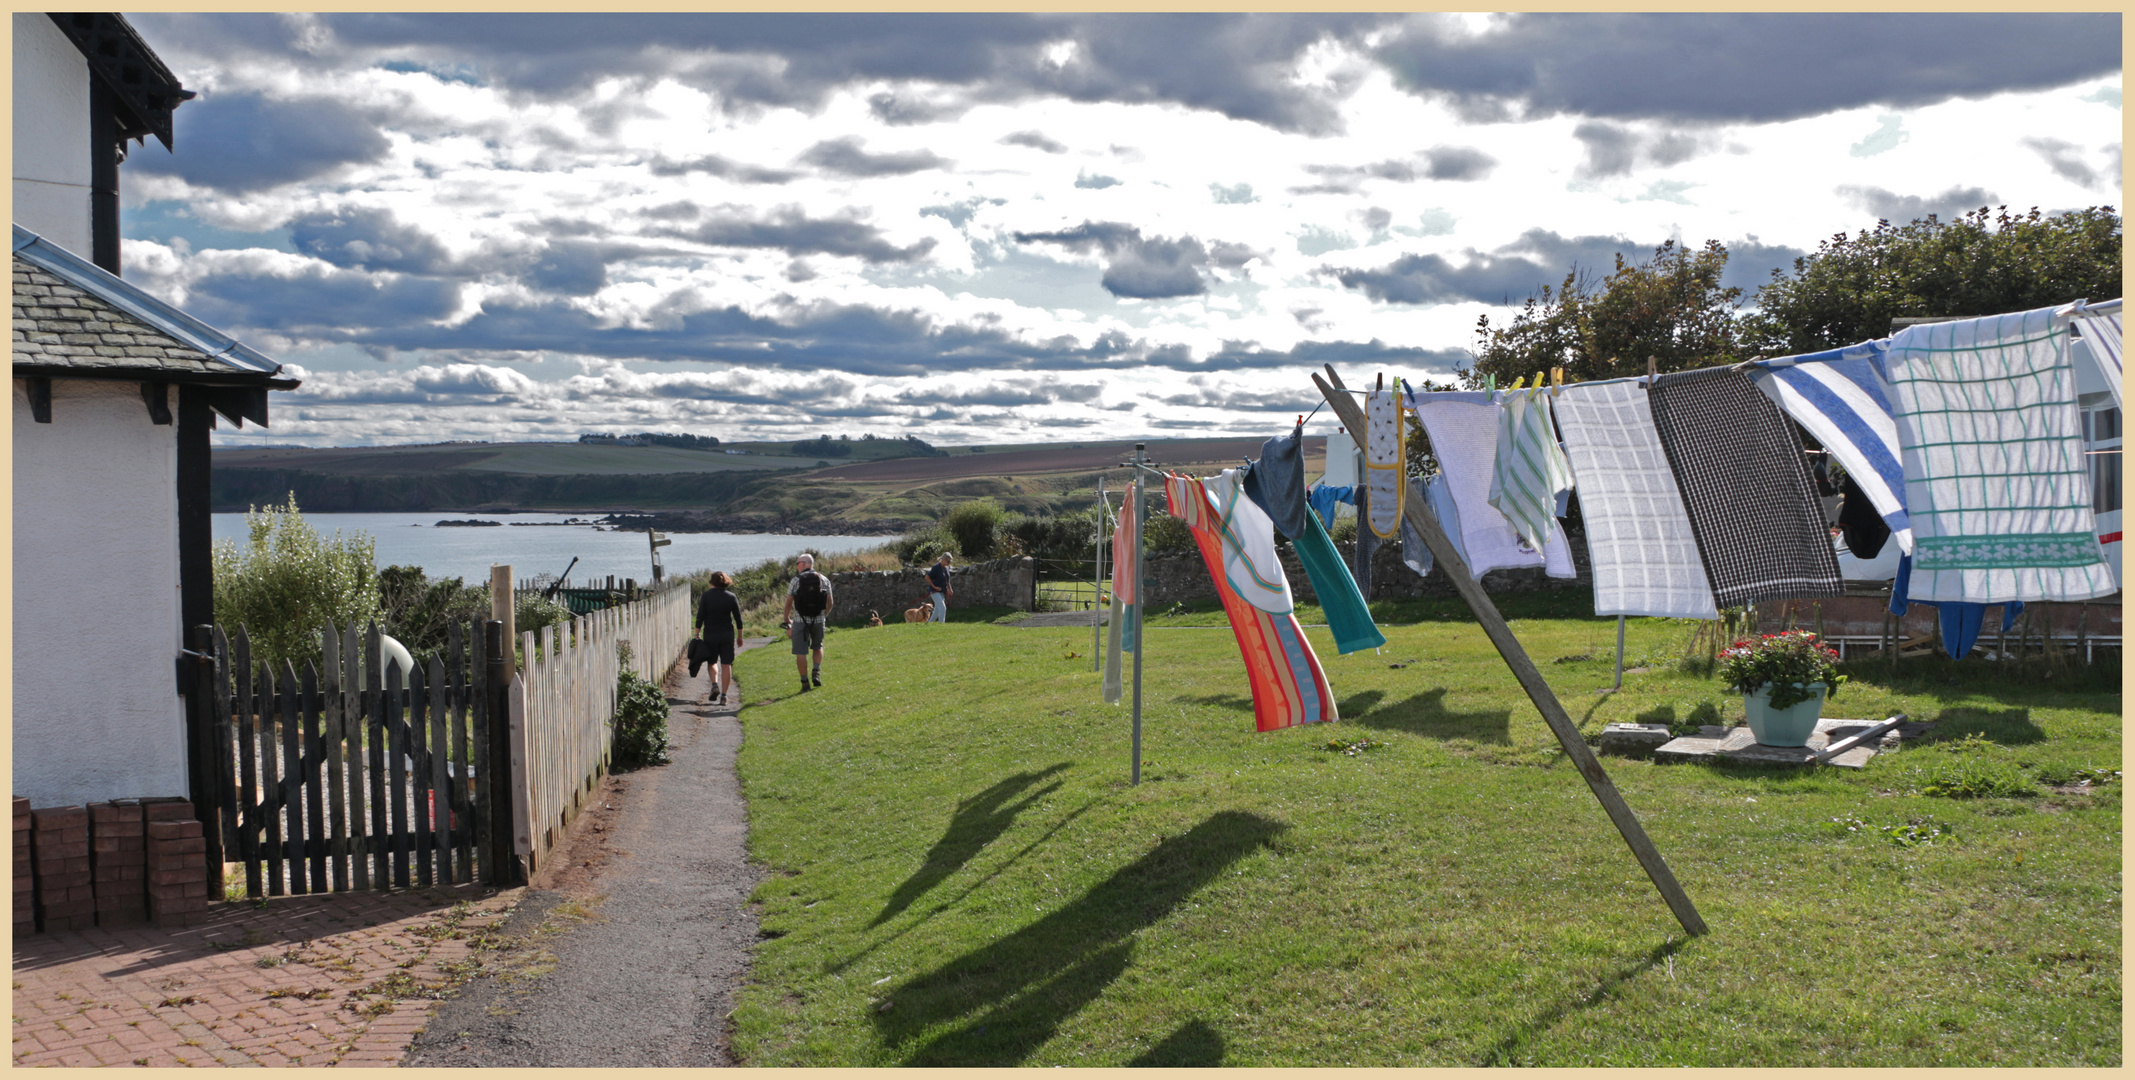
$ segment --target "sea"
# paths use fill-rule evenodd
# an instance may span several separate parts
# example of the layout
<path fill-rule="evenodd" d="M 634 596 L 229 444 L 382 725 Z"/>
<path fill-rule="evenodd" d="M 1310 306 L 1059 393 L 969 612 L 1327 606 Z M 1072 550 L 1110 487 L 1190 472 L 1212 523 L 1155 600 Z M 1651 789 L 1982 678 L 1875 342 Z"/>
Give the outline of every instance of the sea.
<path fill-rule="evenodd" d="M 651 548 L 645 530 L 613 531 L 591 525 L 592 515 L 432 511 L 420 513 L 304 513 L 305 522 L 322 535 L 366 533 L 374 538 L 376 565 L 418 565 L 432 578 L 460 577 L 472 585 L 489 581 L 492 563 L 510 564 L 515 581 L 541 574 L 567 575 L 573 583 L 613 576 L 649 582 L 652 576 Z M 884 536 L 821 536 L 770 534 L 668 533 L 671 544 L 660 549 L 661 562 L 671 576 L 698 570 L 735 570 L 806 551 L 820 555 L 874 548 L 893 538 Z M 246 515 L 242 513 L 213 514 L 213 540 L 247 543 Z M 437 521 L 470 519 L 503 522 L 500 526 L 438 527 Z"/>

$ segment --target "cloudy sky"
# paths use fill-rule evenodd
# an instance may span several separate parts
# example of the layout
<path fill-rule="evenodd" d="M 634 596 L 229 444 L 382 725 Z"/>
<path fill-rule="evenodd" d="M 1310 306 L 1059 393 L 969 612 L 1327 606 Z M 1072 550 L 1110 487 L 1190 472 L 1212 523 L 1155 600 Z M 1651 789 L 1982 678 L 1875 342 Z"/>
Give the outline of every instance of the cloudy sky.
<path fill-rule="evenodd" d="M 301 370 L 304 388 L 278 398 L 272 431 L 221 432 L 220 445 L 575 438 L 582 431 L 676 430 L 736 439 L 872 432 L 956 444 L 1156 435 L 1273 433 L 1315 400 L 1306 372 L 1327 361 L 1348 372 L 1442 375 L 1463 363 L 1479 316 L 1499 317 L 1575 263 L 1600 271 L 1669 239 L 1729 246 L 1731 283 L 1752 287 L 1830 234 L 1987 204 L 2054 210 L 2121 202 L 2120 15 L 1027 16 L 919 15 L 138 15 L 129 18 L 197 98 L 176 111 L 176 150 L 136 147 L 123 172 L 126 275 Z"/>

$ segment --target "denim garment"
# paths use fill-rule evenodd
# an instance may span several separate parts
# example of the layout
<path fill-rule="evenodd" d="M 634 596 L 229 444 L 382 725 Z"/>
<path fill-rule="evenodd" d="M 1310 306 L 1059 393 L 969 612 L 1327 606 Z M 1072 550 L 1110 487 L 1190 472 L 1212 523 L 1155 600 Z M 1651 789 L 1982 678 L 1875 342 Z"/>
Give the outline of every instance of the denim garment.
<path fill-rule="evenodd" d="M 1302 455 L 1302 427 L 1285 436 L 1269 439 L 1264 444 L 1260 459 L 1244 469 L 1243 490 L 1248 498 L 1266 512 L 1281 535 L 1294 541 L 1305 533 L 1304 516 L 1307 510 Z"/>

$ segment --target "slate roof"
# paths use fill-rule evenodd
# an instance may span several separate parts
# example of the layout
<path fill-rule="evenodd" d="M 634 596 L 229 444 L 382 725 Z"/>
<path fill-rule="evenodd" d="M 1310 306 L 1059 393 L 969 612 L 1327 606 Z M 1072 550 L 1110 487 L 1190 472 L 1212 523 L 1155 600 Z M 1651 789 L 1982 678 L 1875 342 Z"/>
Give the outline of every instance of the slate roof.
<path fill-rule="evenodd" d="M 14 375 L 89 378 L 129 378 L 229 385 L 263 385 L 273 389 L 293 389 L 298 381 L 280 375 L 279 364 L 164 301 L 16 225 L 14 229 L 12 350 Z"/>

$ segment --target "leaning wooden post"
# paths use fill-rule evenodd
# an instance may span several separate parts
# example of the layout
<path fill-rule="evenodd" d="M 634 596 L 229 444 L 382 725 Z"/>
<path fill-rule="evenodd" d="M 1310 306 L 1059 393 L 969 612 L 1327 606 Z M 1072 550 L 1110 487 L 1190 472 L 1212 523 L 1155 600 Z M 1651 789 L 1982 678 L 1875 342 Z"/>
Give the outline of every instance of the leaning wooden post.
<path fill-rule="evenodd" d="M 1708 933 L 1708 928 L 1562 706 L 1480 584 L 1472 578 L 1463 559 L 1422 500 L 1405 500 L 1405 518 L 1417 530 L 1521 685 L 1601 805 L 1686 932 L 1694 936 Z M 1326 367 L 1327 380 L 1315 374 L 1313 380 L 1343 423 L 1352 431 L 1365 431 L 1365 418 L 1330 365 Z"/>
<path fill-rule="evenodd" d="M 502 623 L 506 648 L 502 654 L 506 667 L 505 676 L 507 680 L 517 672 L 516 655 L 512 648 L 518 640 L 515 628 L 515 595 L 512 577 L 512 567 L 508 564 L 493 564 L 490 590 L 492 602 L 491 619 Z"/>

